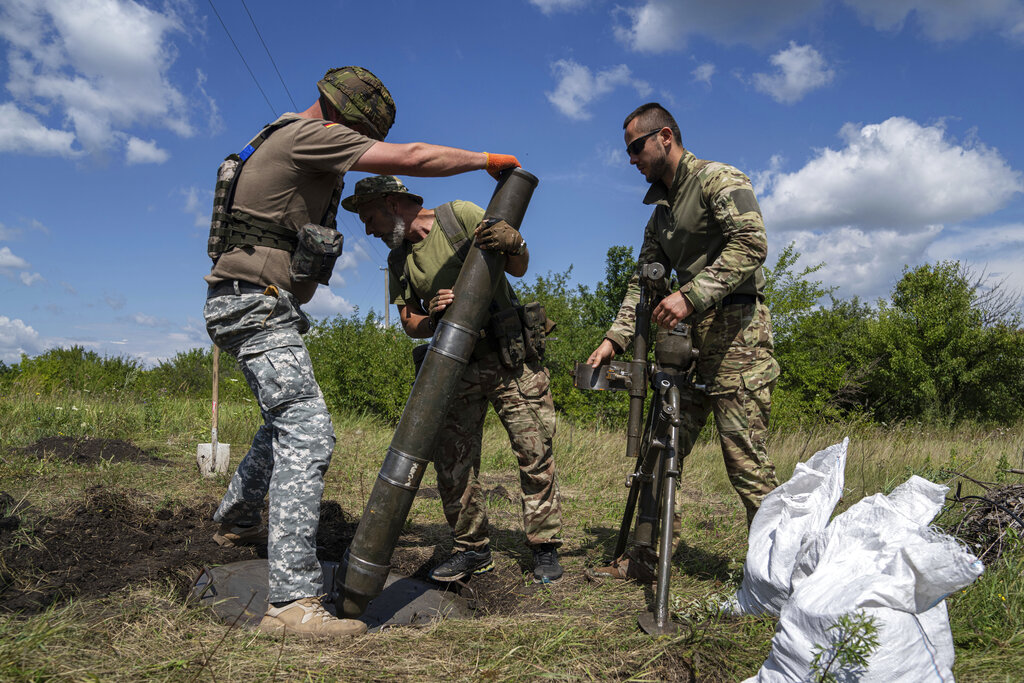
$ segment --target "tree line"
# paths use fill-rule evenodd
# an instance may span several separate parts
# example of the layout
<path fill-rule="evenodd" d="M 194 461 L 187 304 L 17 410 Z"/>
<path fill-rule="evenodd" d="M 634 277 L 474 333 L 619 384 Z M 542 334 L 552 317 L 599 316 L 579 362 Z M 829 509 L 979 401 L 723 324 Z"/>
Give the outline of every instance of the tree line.
<path fill-rule="evenodd" d="M 867 419 L 886 424 L 907 421 L 953 424 L 966 421 L 997 425 L 1016 424 L 1024 413 L 1024 338 L 1019 295 L 952 260 L 906 269 L 887 298 L 870 304 L 857 298 L 841 299 L 814 277 L 824 264 L 797 269 L 800 254 L 790 244 L 766 273 L 766 301 L 772 313 L 776 352 L 782 371 L 773 399 L 774 427 L 825 420 Z M 557 325 L 548 344 L 547 357 L 556 408 L 564 417 L 578 423 L 623 424 L 628 408 L 625 394 L 575 390 L 572 385 L 573 365 L 588 358 L 613 320 L 636 265 L 631 248 L 616 245 L 607 251 L 605 277 L 593 287 L 571 284 L 571 268 L 516 284 L 520 301 L 540 301 Z M 386 328 L 377 313 L 356 314 L 317 321 L 306 340 L 321 387 L 331 409 L 372 414 L 391 424 L 398 421 L 414 378 L 411 351 L 417 343 L 395 327 Z M 10 366 L 0 363 L 0 389 L 7 393 L 70 391 L 134 392 L 144 396 L 206 397 L 210 392 L 210 349 L 184 351 L 150 369 L 126 357 L 105 357 L 79 347 L 52 350 Z M 249 392 L 232 358 L 221 355 L 222 401 L 250 399 Z"/>

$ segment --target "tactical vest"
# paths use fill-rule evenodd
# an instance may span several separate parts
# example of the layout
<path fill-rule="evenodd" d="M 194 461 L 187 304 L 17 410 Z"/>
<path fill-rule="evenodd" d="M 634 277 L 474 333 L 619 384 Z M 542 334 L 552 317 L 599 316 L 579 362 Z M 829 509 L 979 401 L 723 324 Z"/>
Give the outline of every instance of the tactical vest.
<path fill-rule="evenodd" d="M 246 212 L 232 208 L 236 187 L 244 164 L 271 134 L 283 127 L 299 120 L 299 118 L 289 118 L 276 121 L 266 126 L 237 154 L 233 153 L 226 157 L 218 168 L 208 244 L 208 254 L 215 263 L 221 254 L 239 246 L 263 246 L 293 252 L 297 244 L 297 234 L 294 229 L 252 216 Z M 336 215 L 344 184 L 340 182 L 333 193 L 320 225 L 336 230 Z"/>

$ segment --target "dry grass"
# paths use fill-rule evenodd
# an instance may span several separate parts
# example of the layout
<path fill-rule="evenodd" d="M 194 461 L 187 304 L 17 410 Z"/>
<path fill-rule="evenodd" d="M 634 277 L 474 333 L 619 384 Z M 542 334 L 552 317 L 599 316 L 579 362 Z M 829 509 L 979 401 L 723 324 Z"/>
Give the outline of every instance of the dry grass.
<path fill-rule="evenodd" d="M 582 579 L 583 568 L 606 560 L 614 544 L 625 495 L 624 478 L 631 465 L 625 459 L 622 433 L 560 425 L 556 445 L 565 521 L 562 557 L 567 577 L 553 586 L 534 589 L 521 579 L 522 603 L 478 619 L 440 622 L 425 628 L 398 628 L 344 644 L 283 642 L 228 627 L 181 601 L 176 581 L 127 586 L 106 598 L 61 605 L 45 613 L 25 616 L 0 610 L 0 680 L 356 680 L 674 680 L 735 681 L 753 674 L 767 655 L 774 625 L 771 619 L 718 617 L 708 606 L 736 590 L 747 534 L 741 505 L 728 484 L 717 443 L 701 441 L 684 465 L 683 548 L 676 556 L 672 586 L 673 610 L 686 625 L 677 637 L 654 640 L 637 630 L 636 617 L 653 599 L 650 590 L 631 583 L 595 585 Z M 220 498 L 227 481 L 199 479 L 194 468 L 195 443 L 208 441 L 206 407 L 167 400 L 153 418 L 153 407 L 121 405 L 77 395 L 75 398 L 0 399 L 0 489 L 32 505 L 30 516 L 69 515 L 88 488 L 97 484 L 123 491 L 144 490 L 151 505 L 210 503 Z M 997 481 L 999 463 L 1020 468 L 1024 442 L 1021 430 L 942 429 L 905 425 L 889 429 L 860 424 L 773 435 L 770 449 L 782 479 L 815 450 L 851 437 L 844 506 L 876 491 L 887 491 L 914 473 L 943 477 L 956 470 L 980 481 Z M 969 681 L 1018 680 L 1024 662 L 1024 597 L 1018 564 L 994 569 L 949 603 L 958 651 L 957 677 Z M 335 416 L 338 444 L 324 495 L 357 516 L 371 489 L 391 432 L 373 421 L 356 416 Z M 515 461 L 501 428 L 489 420 L 484 437 L 484 487 L 504 487 L 513 498 L 490 497 L 498 566 L 515 575 L 530 564 L 522 535 Z M 155 468 L 126 463 L 87 467 L 23 456 L 18 449 L 52 430 L 130 439 L 167 459 L 167 466 Z M 450 543 L 438 500 L 418 497 L 410 514 L 402 551 L 422 560 L 446 551 Z M 255 410 L 227 405 L 222 415 L 222 438 L 231 443 L 234 465 L 256 425 Z M 73 419 L 65 417 L 68 403 L 77 406 Z M 433 474 L 427 474 L 422 487 L 434 487 Z M 968 481 L 964 494 L 981 489 Z"/>

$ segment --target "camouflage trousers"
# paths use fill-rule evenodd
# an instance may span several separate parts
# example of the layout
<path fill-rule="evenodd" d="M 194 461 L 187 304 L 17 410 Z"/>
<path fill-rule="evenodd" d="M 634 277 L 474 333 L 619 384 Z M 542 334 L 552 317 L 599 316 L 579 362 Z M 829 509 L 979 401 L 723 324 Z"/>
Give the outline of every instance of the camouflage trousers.
<path fill-rule="evenodd" d="M 762 303 L 730 305 L 708 311 L 697 323 L 694 332 L 695 345 L 700 351 L 697 367 L 697 383 L 706 388 L 683 387 L 680 398 L 682 425 L 680 431 L 680 455 L 689 454 L 710 413 L 714 416 L 728 476 L 744 505 L 749 526 L 764 497 L 779 484 L 773 464 L 768 456 L 766 444 L 771 404 L 771 392 L 779 374 L 779 367 L 774 357 L 770 313 Z"/>
<path fill-rule="evenodd" d="M 540 361 L 528 362 L 517 370 L 505 369 L 496 353 L 489 353 L 471 362 L 464 372 L 436 443 L 433 459 L 445 516 L 453 531 L 456 549 L 481 549 L 489 543 L 486 502 L 479 480 L 482 432 L 488 403 L 492 405 L 507 432 L 519 466 L 523 522 L 528 544 L 560 543 L 561 506 L 551 443 L 555 432 L 555 414 L 549 383 L 549 372 Z"/>
<path fill-rule="evenodd" d="M 278 296 L 242 293 L 208 298 L 204 311 L 208 331 L 214 343 L 236 356 L 241 369 L 259 405 L 264 421 L 230 481 L 229 488 L 214 516 L 214 521 L 244 524 L 260 524 L 264 498 L 269 495 L 268 546 L 269 576 L 269 602 L 283 602 L 324 593 L 322 570 L 316 555 L 316 540 L 324 478 L 335 444 L 333 426 L 301 335 L 310 324 L 287 291 Z"/>

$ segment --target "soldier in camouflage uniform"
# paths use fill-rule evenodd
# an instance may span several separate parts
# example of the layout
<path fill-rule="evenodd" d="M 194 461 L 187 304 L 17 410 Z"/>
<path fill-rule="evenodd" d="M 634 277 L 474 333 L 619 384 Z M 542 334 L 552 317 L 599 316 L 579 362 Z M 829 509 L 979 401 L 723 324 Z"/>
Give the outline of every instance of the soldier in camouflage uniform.
<path fill-rule="evenodd" d="M 748 177 L 732 166 L 698 159 L 682 146 L 679 128 L 670 114 L 657 103 L 645 104 L 630 114 L 623 125 L 630 160 L 652 185 L 643 202 L 655 206 L 646 228 L 639 263 L 659 262 L 675 272 L 682 287 L 661 301 L 651 314 L 653 322 L 667 330 L 684 320 L 693 324 L 694 346 L 699 352 L 695 381 L 706 388 L 681 390 L 680 456 L 688 455 L 710 412 L 714 414 L 728 476 L 745 506 L 748 528 L 765 495 L 779 484 L 765 446 L 773 387 L 780 371 L 774 356 L 770 314 L 764 303 L 762 267 L 768 249 L 762 217 Z M 614 323 L 587 362 L 595 368 L 631 345 L 635 329 L 635 311 L 639 298 L 639 276 L 633 277 Z M 591 575 L 650 579 L 655 557 L 629 553 L 608 567 L 590 571 Z"/>
<path fill-rule="evenodd" d="M 538 582 L 554 581 L 563 576 L 557 553 L 561 523 L 561 508 L 552 450 L 555 416 L 548 371 L 539 359 L 505 364 L 489 338 L 479 341 L 462 376 L 432 455 L 444 512 L 454 535 L 454 554 L 430 573 L 433 579 L 446 583 L 493 569 L 489 545 L 486 503 L 478 480 L 483 425 L 488 403 L 492 404 L 507 431 L 519 464 L 524 529 L 534 555 L 534 579 Z M 505 222 L 481 224 L 485 210 L 469 202 L 455 201 L 432 210 L 422 208 L 422 198 L 410 192 L 397 177 L 377 176 L 358 181 L 354 194 L 342 202 L 343 207 L 359 214 L 368 234 L 382 238 L 392 250 L 388 259 L 392 301 L 397 304 L 404 331 L 415 339 L 431 337 L 444 310 L 454 301 L 452 290 L 473 237 L 479 247 L 507 253 L 505 272 L 519 278 L 527 271 L 529 254 L 520 233 Z M 491 311 L 511 311 L 516 302 L 509 282 L 503 277 L 497 286 Z"/>
<path fill-rule="evenodd" d="M 332 227 L 345 171 L 386 169 L 417 175 L 448 175 L 484 168 L 493 174 L 518 165 L 516 158 L 419 143 L 391 144 L 382 142 L 394 120 L 395 106 L 387 89 L 372 73 L 357 66 L 330 70 L 317 85 L 321 98 L 304 112 L 284 114 L 258 143 L 256 137 L 239 156 L 246 159 L 238 174 L 232 202 L 225 208 L 216 203 L 210 243 L 214 264 L 206 280 L 210 288 L 204 312 L 209 334 L 216 344 L 235 356 L 265 418 L 213 518 L 221 524 L 214 538 L 221 545 L 268 542 L 270 606 L 258 628 L 266 632 L 345 637 L 366 632 L 364 622 L 335 618 L 321 606 L 320 596 L 325 593 L 321 568 L 316 556 L 316 538 L 324 480 L 335 442 L 332 423 L 301 336 L 310 326 L 300 307 L 312 298 L 318 281 L 295 279 L 290 269 L 292 249 L 285 238 L 309 222 Z M 269 495 L 269 533 L 260 520 L 264 500 Z"/>

